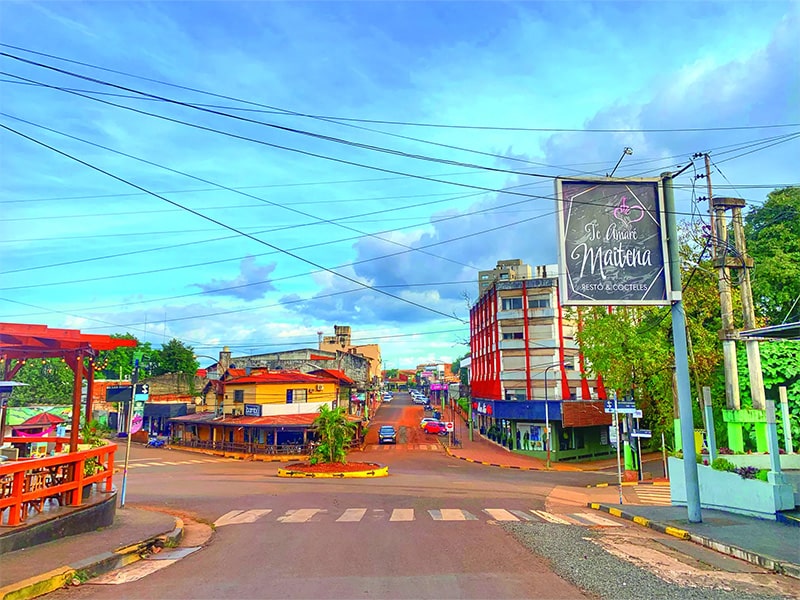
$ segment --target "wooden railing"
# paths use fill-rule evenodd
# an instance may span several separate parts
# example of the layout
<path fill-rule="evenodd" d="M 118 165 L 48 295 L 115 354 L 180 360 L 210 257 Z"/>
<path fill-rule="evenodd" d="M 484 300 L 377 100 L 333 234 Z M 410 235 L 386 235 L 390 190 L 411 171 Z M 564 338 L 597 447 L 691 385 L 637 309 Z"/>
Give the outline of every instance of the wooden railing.
<path fill-rule="evenodd" d="M 11 526 L 23 524 L 32 510 L 42 512 L 45 502 L 54 501 L 62 505 L 78 506 L 82 504 L 83 488 L 96 483 L 99 490 L 110 493 L 113 489 L 114 457 L 117 446 L 112 442 L 101 447 L 43 458 L 22 459 L 0 463 L 0 523 Z M 36 442 L 55 443 L 59 446 L 69 442 L 69 438 L 38 437 L 8 438 L 4 441 L 21 443 Z"/>

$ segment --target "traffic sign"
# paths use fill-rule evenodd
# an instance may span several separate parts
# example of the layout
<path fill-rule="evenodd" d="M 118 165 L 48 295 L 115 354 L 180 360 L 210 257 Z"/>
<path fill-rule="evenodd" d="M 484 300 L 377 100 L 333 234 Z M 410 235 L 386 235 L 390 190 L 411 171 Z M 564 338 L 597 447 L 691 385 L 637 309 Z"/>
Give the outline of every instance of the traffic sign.
<path fill-rule="evenodd" d="M 149 399 L 149 383 L 135 383 L 134 400 L 145 400 L 145 401 Z"/>
<path fill-rule="evenodd" d="M 651 430 L 641 429 L 632 429 L 630 433 L 631 437 L 640 438 L 651 438 L 652 434 Z"/>
<path fill-rule="evenodd" d="M 635 402 L 627 401 L 616 401 L 616 412 L 626 414 L 634 414 L 636 410 Z M 612 400 L 606 400 L 604 406 L 604 413 L 615 413 L 615 402 Z"/>
<path fill-rule="evenodd" d="M 617 431 L 617 427 L 613 425 L 609 426 L 609 434 L 608 438 L 611 445 L 616 445 L 618 440 Z"/>
<path fill-rule="evenodd" d="M 445 425 L 446 430 L 449 432 L 453 431 L 454 429 L 454 423 L 452 422 L 446 422 Z"/>

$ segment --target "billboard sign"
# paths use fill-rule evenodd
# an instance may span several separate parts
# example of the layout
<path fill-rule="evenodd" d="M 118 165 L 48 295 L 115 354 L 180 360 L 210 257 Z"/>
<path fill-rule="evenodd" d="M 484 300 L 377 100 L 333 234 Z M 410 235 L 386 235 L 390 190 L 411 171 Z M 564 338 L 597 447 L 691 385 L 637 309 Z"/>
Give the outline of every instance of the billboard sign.
<path fill-rule="evenodd" d="M 660 179 L 577 179 L 557 178 L 556 182 L 559 246 L 559 267 L 561 301 L 562 305 L 669 305 L 666 233 Z"/>

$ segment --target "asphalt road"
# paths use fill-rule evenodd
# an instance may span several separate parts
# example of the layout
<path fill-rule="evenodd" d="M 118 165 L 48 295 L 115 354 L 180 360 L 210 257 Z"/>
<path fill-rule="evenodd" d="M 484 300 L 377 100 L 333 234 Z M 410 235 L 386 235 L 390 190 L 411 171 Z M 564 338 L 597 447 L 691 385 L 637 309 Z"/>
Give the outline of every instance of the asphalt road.
<path fill-rule="evenodd" d="M 178 451 L 134 447 L 126 497 L 129 505 L 172 510 L 216 526 L 211 542 L 200 550 L 162 569 L 152 561 L 137 563 L 123 585 L 90 584 L 55 592 L 51 598 L 577 598 L 600 596 L 591 583 L 605 577 L 584 563 L 587 580 L 570 576 L 560 565 L 586 559 L 585 551 L 573 556 L 574 548 L 589 534 L 592 523 L 577 516 L 566 525 L 551 521 L 560 515 L 547 511 L 546 498 L 554 486 L 582 486 L 598 480 L 598 474 L 519 471 L 490 468 L 448 458 L 433 438 L 418 430 L 421 408 L 412 405 L 406 394 L 381 407 L 372 428 L 391 422 L 403 433 L 397 446 L 372 446 L 352 459 L 389 464 L 390 477 L 378 479 L 277 479 L 278 463 L 236 461 Z M 542 535 L 562 550 L 536 551 Z M 593 512 L 577 506 L 565 509 L 576 515 Z M 563 555 L 560 562 L 551 563 L 540 555 Z M 613 531 L 629 531 L 631 526 L 620 521 Z M 686 596 L 673 586 L 675 598 Z"/>

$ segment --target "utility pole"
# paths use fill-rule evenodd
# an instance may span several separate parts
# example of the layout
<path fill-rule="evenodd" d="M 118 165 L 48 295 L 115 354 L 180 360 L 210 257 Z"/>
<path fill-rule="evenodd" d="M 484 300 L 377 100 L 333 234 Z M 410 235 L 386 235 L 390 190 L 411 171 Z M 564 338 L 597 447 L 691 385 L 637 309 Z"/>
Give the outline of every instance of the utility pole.
<path fill-rule="evenodd" d="M 711 219 L 711 238 L 712 258 L 718 272 L 718 291 L 720 296 L 722 329 L 719 334 L 722 341 L 724 365 L 726 404 L 728 409 L 737 410 L 741 408 L 739 389 L 738 372 L 734 334 L 735 327 L 733 317 L 733 312 L 728 255 L 728 236 L 724 205 L 717 205 L 712 194 L 712 188 L 710 168 L 710 159 L 708 154 L 704 154 L 708 195 L 709 212 Z"/>

